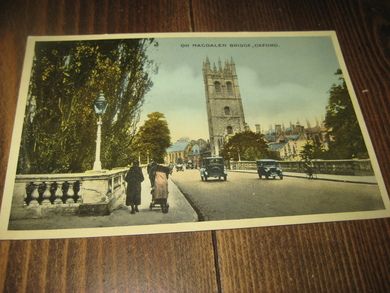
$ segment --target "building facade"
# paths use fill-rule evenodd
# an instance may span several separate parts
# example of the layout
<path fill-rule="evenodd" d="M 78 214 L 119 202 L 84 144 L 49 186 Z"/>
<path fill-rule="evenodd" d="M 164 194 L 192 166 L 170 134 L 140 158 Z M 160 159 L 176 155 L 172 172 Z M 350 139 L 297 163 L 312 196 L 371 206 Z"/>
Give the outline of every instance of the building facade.
<path fill-rule="evenodd" d="M 164 160 L 166 164 L 175 164 L 180 161 L 186 163 L 189 161 L 192 161 L 194 167 L 197 168 L 200 164 L 202 157 L 206 156 L 209 149 L 209 145 L 204 139 L 191 140 L 187 138 L 181 138 L 173 144 L 173 145 L 166 149 L 166 154 Z"/>
<path fill-rule="evenodd" d="M 164 159 L 165 163 L 168 164 L 175 164 L 179 162 L 179 161 L 183 162 L 183 161 L 187 160 L 187 156 L 190 143 L 189 139 L 181 138 L 166 150 L 166 155 Z"/>
<path fill-rule="evenodd" d="M 264 134 L 264 138 L 267 143 L 269 150 L 277 153 L 281 160 L 290 161 L 299 161 L 303 159 L 301 153 L 307 143 L 309 143 L 315 146 L 320 147 L 324 150 L 328 150 L 329 137 L 328 130 L 322 121 L 321 125 L 317 120 L 315 127 L 311 127 L 308 121 L 306 128 L 298 122 L 295 124 L 290 123 L 290 126 L 286 128 L 280 124 L 276 124 L 274 128 L 269 130 Z"/>
<path fill-rule="evenodd" d="M 214 63 L 212 67 L 208 58 L 203 63 L 203 74 L 204 80 L 206 101 L 208 120 L 211 154 L 215 156 L 218 156 L 223 145 L 225 138 L 240 132 L 244 131 L 246 126 L 242 102 L 240 92 L 235 65 L 233 59 L 225 61 L 223 67 L 220 59 L 218 62 L 218 68 Z"/>

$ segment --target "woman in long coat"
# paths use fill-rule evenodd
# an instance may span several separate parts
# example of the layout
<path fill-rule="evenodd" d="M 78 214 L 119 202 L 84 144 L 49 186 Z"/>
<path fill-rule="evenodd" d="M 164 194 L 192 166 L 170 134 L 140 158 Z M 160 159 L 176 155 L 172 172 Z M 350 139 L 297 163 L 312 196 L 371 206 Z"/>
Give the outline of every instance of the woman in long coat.
<path fill-rule="evenodd" d="M 139 212 L 138 207 L 141 203 L 141 182 L 143 182 L 144 178 L 142 171 L 143 170 L 139 167 L 139 163 L 138 161 L 134 161 L 132 166 L 129 170 L 126 175 L 125 180 L 127 182 L 126 199 L 126 204 L 127 206 L 131 206 L 131 213 L 134 214 L 135 212 Z"/>

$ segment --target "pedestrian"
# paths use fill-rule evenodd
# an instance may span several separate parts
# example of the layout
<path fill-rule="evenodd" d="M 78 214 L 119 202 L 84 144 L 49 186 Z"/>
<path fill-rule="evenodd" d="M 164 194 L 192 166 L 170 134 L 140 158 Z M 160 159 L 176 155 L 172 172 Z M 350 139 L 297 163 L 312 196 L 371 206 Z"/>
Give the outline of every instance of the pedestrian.
<path fill-rule="evenodd" d="M 305 163 L 305 171 L 308 177 L 308 179 L 313 179 L 314 168 L 313 164 L 310 160 L 306 160 Z"/>
<path fill-rule="evenodd" d="M 135 212 L 139 212 L 138 208 L 138 204 L 139 206 L 141 202 L 141 182 L 143 182 L 144 178 L 142 171 L 143 170 L 139 167 L 139 163 L 138 161 L 134 161 L 131 168 L 129 170 L 126 175 L 125 180 L 127 182 L 126 197 L 126 206 L 131 206 L 131 214 L 134 214 Z"/>
<path fill-rule="evenodd" d="M 169 167 L 166 167 L 162 165 L 157 165 L 156 168 L 155 177 L 155 181 L 153 191 L 153 198 L 156 199 L 165 199 L 165 201 L 168 197 L 168 179 L 170 171 Z"/>
<path fill-rule="evenodd" d="M 155 160 L 154 159 L 148 164 L 147 169 L 147 171 L 151 185 L 152 189 L 153 188 L 155 179 L 155 176 L 157 164 Z"/>

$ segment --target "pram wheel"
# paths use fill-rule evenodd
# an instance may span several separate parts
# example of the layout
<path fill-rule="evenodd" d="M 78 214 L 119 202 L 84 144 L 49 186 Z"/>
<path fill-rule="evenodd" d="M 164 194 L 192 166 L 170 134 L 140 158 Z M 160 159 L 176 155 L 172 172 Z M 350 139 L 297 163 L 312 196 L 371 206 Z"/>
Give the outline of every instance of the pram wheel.
<path fill-rule="evenodd" d="M 168 213 L 169 209 L 169 204 L 164 204 L 162 207 L 162 212 L 164 213 Z"/>

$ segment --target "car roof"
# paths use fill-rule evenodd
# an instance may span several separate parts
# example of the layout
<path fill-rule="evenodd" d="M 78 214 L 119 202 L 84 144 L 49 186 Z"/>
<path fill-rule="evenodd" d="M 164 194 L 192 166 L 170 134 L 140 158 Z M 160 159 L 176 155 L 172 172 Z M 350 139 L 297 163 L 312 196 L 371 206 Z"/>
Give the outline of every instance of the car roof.
<path fill-rule="evenodd" d="M 260 160 L 257 160 L 257 162 L 277 162 L 277 160 L 269 159 L 264 159 Z"/>

